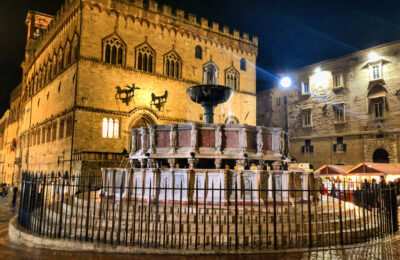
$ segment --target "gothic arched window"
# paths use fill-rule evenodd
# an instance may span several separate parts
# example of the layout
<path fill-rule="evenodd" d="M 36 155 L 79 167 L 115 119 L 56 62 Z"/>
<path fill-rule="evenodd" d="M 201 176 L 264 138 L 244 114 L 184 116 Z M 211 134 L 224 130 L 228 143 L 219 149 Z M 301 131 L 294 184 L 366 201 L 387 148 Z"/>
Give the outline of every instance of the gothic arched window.
<path fill-rule="evenodd" d="M 225 70 L 225 85 L 235 90 L 239 90 L 239 72 L 232 66 Z"/>
<path fill-rule="evenodd" d="M 247 63 L 245 59 L 243 58 L 241 58 L 240 63 L 240 70 L 245 71 L 246 71 L 246 63 Z"/>
<path fill-rule="evenodd" d="M 58 65 L 58 69 L 60 73 L 64 68 L 64 54 L 62 50 L 60 49 L 58 56 L 59 56 Z"/>
<path fill-rule="evenodd" d="M 120 37 L 114 34 L 103 40 L 103 61 L 107 63 L 110 63 L 114 65 L 124 65 L 125 57 L 124 58 L 125 49 L 125 45 L 121 39 L 120 38 Z"/>
<path fill-rule="evenodd" d="M 155 51 L 146 43 L 145 43 L 136 48 L 136 58 L 137 56 L 136 63 L 136 68 L 139 70 L 149 72 L 154 72 L 155 64 Z"/>
<path fill-rule="evenodd" d="M 103 130 L 102 134 L 103 138 L 107 138 L 108 134 L 108 122 L 107 118 L 104 118 L 103 121 Z"/>
<path fill-rule="evenodd" d="M 71 54 L 71 58 L 73 59 L 72 62 L 76 61 L 78 58 L 79 53 L 78 50 L 78 38 L 77 34 L 75 34 L 72 41 Z"/>
<path fill-rule="evenodd" d="M 57 75 L 57 65 L 58 65 L 57 61 L 57 57 L 54 53 L 52 65 L 53 69 L 52 67 L 53 73 L 52 78 L 55 78 Z"/>
<path fill-rule="evenodd" d="M 72 60 L 72 58 L 71 45 L 69 41 L 67 41 L 67 42 L 64 53 L 65 59 L 64 57 L 65 65 L 64 63 L 65 67 L 66 67 L 71 64 Z"/>
<path fill-rule="evenodd" d="M 43 86 L 45 85 L 47 81 L 47 77 L 48 71 L 47 65 L 44 65 L 43 72 L 44 74 L 42 80 L 43 78 L 42 86 Z"/>
<path fill-rule="evenodd" d="M 195 48 L 195 58 L 200 59 L 202 59 L 202 50 L 201 46 L 197 45 Z"/>
<path fill-rule="evenodd" d="M 46 83 L 47 79 L 47 69 L 46 64 L 43 68 L 42 75 L 42 80 L 41 87 L 44 87 Z"/>
<path fill-rule="evenodd" d="M 42 71 L 40 71 L 38 75 L 37 91 L 39 91 L 42 87 Z"/>
<path fill-rule="evenodd" d="M 164 71 L 164 75 L 175 78 L 181 78 L 181 63 L 182 65 L 181 59 L 178 54 L 174 51 L 172 51 L 164 55 L 164 62 L 165 66 Z"/>
<path fill-rule="evenodd" d="M 114 138 L 118 138 L 119 136 L 119 120 L 117 119 L 115 119 L 114 123 L 113 136 Z"/>
<path fill-rule="evenodd" d="M 51 61 L 49 61 L 48 68 L 48 72 L 47 77 L 48 75 L 47 82 L 50 82 L 52 78 L 53 70 L 53 66 Z"/>
<path fill-rule="evenodd" d="M 103 118 L 103 120 L 102 125 L 103 123 L 102 130 L 102 137 L 105 138 L 119 138 L 119 120 L 117 119 L 113 120 L 112 118 L 106 119 L 108 118 Z"/>
<path fill-rule="evenodd" d="M 203 83 L 208 84 L 212 84 L 217 85 L 218 83 L 218 69 L 216 65 L 212 62 L 208 62 L 204 67 L 203 72 Z"/>
<path fill-rule="evenodd" d="M 110 118 L 108 124 L 108 136 L 109 138 L 113 137 L 113 130 L 114 128 L 113 119 Z"/>

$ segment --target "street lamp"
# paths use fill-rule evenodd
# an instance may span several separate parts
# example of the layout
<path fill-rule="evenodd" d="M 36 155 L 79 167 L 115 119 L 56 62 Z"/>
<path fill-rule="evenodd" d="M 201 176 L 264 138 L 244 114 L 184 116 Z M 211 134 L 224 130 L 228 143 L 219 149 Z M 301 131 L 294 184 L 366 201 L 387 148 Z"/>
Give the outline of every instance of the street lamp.
<path fill-rule="evenodd" d="M 285 76 L 281 78 L 280 78 L 279 82 L 279 86 L 286 88 L 290 87 L 292 84 L 292 80 L 289 76 Z"/>

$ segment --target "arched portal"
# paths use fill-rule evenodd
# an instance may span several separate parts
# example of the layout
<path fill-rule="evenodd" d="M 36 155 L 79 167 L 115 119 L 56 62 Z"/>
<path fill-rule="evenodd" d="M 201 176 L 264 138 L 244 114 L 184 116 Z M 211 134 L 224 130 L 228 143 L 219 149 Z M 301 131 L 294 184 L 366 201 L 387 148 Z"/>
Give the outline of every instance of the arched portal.
<path fill-rule="evenodd" d="M 379 148 L 380 149 L 376 149 L 373 154 L 373 162 L 376 163 L 389 163 L 389 154 L 385 149 Z"/>
<path fill-rule="evenodd" d="M 149 115 L 143 114 L 134 121 L 131 126 L 131 130 L 133 128 L 139 128 L 143 126 L 155 125 L 156 124 L 154 120 Z"/>

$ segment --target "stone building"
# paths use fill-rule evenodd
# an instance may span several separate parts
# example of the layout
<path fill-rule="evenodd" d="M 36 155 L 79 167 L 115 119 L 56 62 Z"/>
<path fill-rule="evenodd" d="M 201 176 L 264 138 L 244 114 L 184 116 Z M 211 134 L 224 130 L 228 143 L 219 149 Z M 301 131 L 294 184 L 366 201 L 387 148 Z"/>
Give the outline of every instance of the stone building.
<path fill-rule="evenodd" d="M 25 60 L 22 65 L 23 70 L 22 91 L 20 97 L 21 108 L 19 117 L 17 161 L 21 170 L 50 171 L 72 171 L 76 174 L 106 166 L 120 165 L 122 149 L 130 149 L 130 129 L 151 124 L 175 124 L 193 121 L 203 121 L 202 107 L 191 102 L 185 91 L 187 87 L 197 84 L 208 83 L 227 85 L 235 90 L 233 97 L 225 104 L 216 109 L 215 123 L 244 123 L 252 125 L 256 124 L 256 74 L 255 67 L 258 49 L 258 39 L 208 20 L 165 5 L 159 7 L 156 1 L 130 0 L 67 0 L 55 16 L 29 11 L 26 21 L 28 29 Z"/>
<path fill-rule="evenodd" d="M 283 118 L 287 117 L 287 126 L 290 143 L 290 155 L 295 158 L 297 162 L 309 162 L 315 169 L 325 164 L 349 164 L 354 165 L 361 162 L 379 162 L 396 163 L 400 160 L 398 153 L 400 129 L 400 76 L 398 72 L 400 68 L 400 42 L 393 42 L 334 59 L 325 61 L 280 75 L 291 77 L 293 84 L 288 90 L 278 87 L 258 93 L 257 123 L 264 125 L 279 126 L 284 127 Z M 287 104 L 283 109 L 277 109 L 277 98 L 286 96 Z M 269 102 L 271 110 L 263 106 Z"/>
<path fill-rule="evenodd" d="M 21 83 L 11 92 L 10 99 L 10 108 L 5 112 L 3 116 L 0 120 L 0 183 L 15 183 L 19 178 L 20 163 L 19 158 L 21 158 L 19 152 L 21 151 L 18 149 L 19 145 L 18 135 L 19 131 L 19 121 L 20 105 Z"/>
<path fill-rule="evenodd" d="M 276 88 L 269 88 L 257 94 L 257 125 L 263 125 L 273 127 L 278 127 L 287 130 L 288 123 L 287 112 L 287 96 L 291 90 L 290 89 Z"/>

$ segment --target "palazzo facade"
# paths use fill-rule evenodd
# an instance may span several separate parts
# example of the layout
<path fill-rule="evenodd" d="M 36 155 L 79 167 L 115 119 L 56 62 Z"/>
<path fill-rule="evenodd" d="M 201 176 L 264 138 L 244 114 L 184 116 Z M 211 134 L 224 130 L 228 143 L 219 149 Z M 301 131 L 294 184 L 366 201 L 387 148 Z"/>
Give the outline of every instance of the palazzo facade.
<path fill-rule="evenodd" d="M 173 124 L 203 121 L 203 110 L 200 105 L 191 102 L 185 90 L 190 86 L 203 83 L 210 83 L 231 86 L 235 93 L 228 102 L 218 107 L 215 112 L 215 123 L 240 123 L 256 125 L 256 72 L 255 67 L 258 49 L 258 39 L 208 20 L 165 5 L 159 7 L 156 1 L 130 0 L 67 0 L 55 16 L 29 11 L 26 21 L 28 29 L 25 60 L 22 64 L 23 76 L 18 97 L 13 99 L 18 101 L 15 114 L 16 129 L 11 131 L 10 138 L 15 141 L 13 166 L 1 173 L 3 177 L 8 176 L 6 182 L 18 182 L 20 171 L 27 170 L 49 172 L 70 171 L 77 176 L 84 171 L 99 171 L 100 167 L 119 166 L 122 158 L 121 151 L 130 149 L 131 129 L 152 124 Z M 8 146 L 3 148 L 3 155 L 10 154 L 11 148 L 8 140 Z"/>

